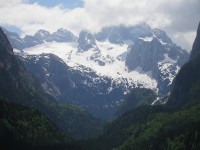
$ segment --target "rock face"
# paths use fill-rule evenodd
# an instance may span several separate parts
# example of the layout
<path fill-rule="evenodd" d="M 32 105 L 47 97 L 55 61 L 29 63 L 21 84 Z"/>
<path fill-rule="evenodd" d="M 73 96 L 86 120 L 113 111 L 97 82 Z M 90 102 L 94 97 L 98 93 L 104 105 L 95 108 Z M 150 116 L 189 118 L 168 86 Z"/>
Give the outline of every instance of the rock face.
<path fill-rule="evenodd" d="M 14 54 L 13 51 L 13 49 L 10 43 L 3 30 L 2 29 L 1 27 L 0 30 L 0 41 L 1 51 L 6 51 L 10 53 L 10 54 Z"/>
<path fill-rule="evenodd" d="M 159 29 L 155 28 L 156 29 L 152 29 L 152 34 L 156 35 L 154 36 L 156 37 L 161 40 L 162 40 L 162 42 L 170 44 L 173 44 L 172 40 L 169 38 L 165 32 Z"/>
<path fill-rule="evenodd" d="M 13 47 L 17 49 L 22 50 L 26 48 L 32 47 L 36 45 L 41 44 L 45 42 L 54 42 L 52 41 L 59 42 L 73 42 L 77 41 L 77 37 L 71 32 L 65 29 L 61 29 L 63 28 L 59 29 L 55 32 L 51 34 L 50 32 L 41 29 L 36 32 L 35 35 L 31 36 L 32 35 L 27 35 L 23 38 L 20 38 L 18 34 L 11 32 L 10 32 L 5 29 L 3 29 L 7 36 Z"/>
<path fill-rule="evenodd" d="M 126 66 L 128 67 L 129 71 L 139 68 L 146 72 L 151 72 L 154 79 L 155 78 L 158 82 L 158 87 L 161 93 L 163 93 L 167 94 L 170 90 L 172 82 L 175 76 L 178 72 L 180 67 L 188 60 L 188 53 L 184 50 L 183 50 L 171 41 L 171 39 L 167 36 L 165 32 L 158 29 L 153 29 L 151 34 L 150 35 L 152 36 L 146 37 L 142 36 L 137 39 L 133 45 L 129 46 L 129 53 L 127 54 L 126 61 Z"/>
<path fill-rule="evenodd" d="M 143 23 L 135 26 L 131 26 L 127 27 L 123 25 L 119 26 L 107 27 L 103 28 L 102 31 L 96 34 L 95 33 L 95 38 L 99 41 L 103 41 L 107 40 L 112 43 L 115 44 L 123 44 L 127 42 L 128 41 L 133 41 L 138 37 L 144 35 L 142 36 L 146 36 L 152 33 L 150 33 L 151 28 L 146 24 Z"/>
<path fill-rule="evenodd" d="M 10 70 L 12 68 L 13 64 L 12 60 L 14 56 L 13 49 L 10 43 L 3 30 L 2 29 L 1 27 L 0 30 L 0 73 L 2 72 L 2 74 L 0 74 L 0 78 L 3 76 L 3 72 L 6 70 Z M 6 82 L 4 81 L 3 81 L 3 78 L 1 79 L 0 80 L 1 87 L 3 84 L 4 83 Z"/>
<path fill-rule="evenodd" d="M 52 54 L 44 54 L 40 55 L 19 56 L 20 58 L 31 73 L 33 73 L 39 80 L 41 84 L 45 91 L 51 95 L 58 101 L 64 103 L 72 103 L 77 104 L 83 107 L 97 116 L 103 118 L 109 118 L 114 114 L 116 105 L 116 99 L 123 99 L 123 85 L 118 84 L 114 82 L 110 79 L 106 77 L 101 77 L 91 70 L 82 66 L 78 70 L 71 68 L 64 63 L 60 58 Z"/>
<path fill-rule="evenodd" d="M 81 51 L 86 51 L 93 48 L 96 50 L 98 49 L 96 45 L 96 42 L 94 37 L 90 32 L 86 31 L 81 31 L 79 35 L 78 42 L 78 50 Z"/>
<path fill-rule="evenodd" d="M 41 85 L 45 91 L 51 95 L 56 99 L 62 100 L 67 97 L 67 91 L 69 91 L 73 88 L 74 84 L 71 80 L 68 74 L 69 67 L 58 57 L 52 54 L 43 54 L 39 56 L 35 55 L 32 56 L 20 57 L 20 60 L 22 60 L 29 71 L 35 75 L 38 79 L 40 81 Z"/>
<path fill-rule="evenodd" d="M 55 32 L 51 35 L 52 39 L 53 40 L 49 40 L 47 39 L 48 42 L 56 41 L 57 42 L 73 42 L 77 41 L 77 37 L 71 32 L 65 29 L 61 28 L 62 29 L 58 29 L 57 32 Z"/>
<path fill-rule="evenodd" d="M 38 82 L 36 82 L 32 75 L 28 72 L 26 70 L 24 66 L 19 60 L 15 58 L 12 47 L 9 41 L 1 28 L 0 29 L 0 78 L 0 97 L 7 99 L 10 101 L 13 101 L 19 103 L 27 104 L 31 101 L 25 100 L 25 97 L 32 95 L 30 93 L 34 94 L 38 94 L 40 89 L 39 86 Z M 38 88 L 38 90 L 35 89 Z"/>
<path fill-rule="evenodd" d="M 2 28 L 2 29 L 7 36 L 7 37 L 9 40 L 11 44 L 11 45 L 15 45 L 15 47 L 17 47 L 18 49 L 22 49 L 25 47 L 23 46 L 24 44 L 23 38 L 22 40 L 17 33 L 7 31 L 6 29 Z"/>
<path fill-rule="evenodd" d="M 37 31 L 34 36 L 35 38 L 40 40 L 41 42 L 45 39 L 48 39 L 49 36 L 51 36 L 50 32 L 49 32 L 45 30 L 40 29 L 40 30 Z"/>
<path fill-rule="evenodd" d="M 134 45 L 130 46 L 129 49 L 130 50 L 127 56 L 126 60 L 126 64 L 129 69 L 132 70 L 137 69 L 135 68 L 140 67 L 145 71 L 150 71 L 154 70 L 154 68 L 158 66 L 158 62 L 163 60 L 166 59 L 174 61 L 176 61 L 177 65 L 180 66 L 184 64 L 187 60 L 188 55 L 186 51 L 175 45 L 166 34 L 162 31 L 162 32 L 157 29 L 154 29 L 153 32 L 154 34 L 150 37 L 140 37 L 135 41 Z M 158 31 L 160 32 L 162 33 L 158 33 Z"/>
<path fill-rule="evenodd" d="M 157 65 L 158 62 L 164 58 L 163 53 L 163 48 L 161 44 L 158 40 L 158 39 L 155 38 L 151 41 L 147 42 L 141 39 L 137 39 L 135 42 L 135 43 L 130 49 L 130 51 L 128 55 L 127 56 L 126 60 L 126 64 L 130 70 L 133 70 L 137 68 L 137 67 L 141 67 L 144 71 L 149 71 L 154 70 L 154 69 Z"/>
<path fill-rule="evenodd" d="M 191 50 L 190 60 L 196 59 L 194 58 L 197 57 L 200 53 L 200 22 L 197 30 L 197 35 L 193 44 L 192 51 Z"/>

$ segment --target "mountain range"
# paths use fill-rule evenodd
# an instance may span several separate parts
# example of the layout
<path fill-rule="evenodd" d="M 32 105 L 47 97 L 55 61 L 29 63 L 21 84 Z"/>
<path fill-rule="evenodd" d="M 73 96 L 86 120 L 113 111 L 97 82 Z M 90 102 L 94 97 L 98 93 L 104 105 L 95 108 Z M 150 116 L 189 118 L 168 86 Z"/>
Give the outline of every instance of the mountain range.
<path fill-rule="evenodd" d="M 65 93 L 65 89 L 70 91 L 73 98 L 73 89 L 77 87 L 76 94 L 85 94 L 92 95 L 95 91 L 101 87 L 103 92 L 105 86 L 97 86 L 104 81 L 106 86 L 110 78 L 108 75 L 103 78 L 99 78 L 99 73 L 93 69 L 89 68 L 84 65 L 73 67 L 66 63 L 65 59 L 54 54 L 44 53 L 31 54 L 35 51 L 30 48 L 19 50 L 15 49 L 15 54 L 10 43 L 3 30 L 0 27 L 0 112 L 0 149 L 12 149 L 53 150 L 57 149 L 84 150 L 111 150 L 109 149 L 120 150 L 130 149 L 139 150 L 143 149 L 146 150 L 152 149 L 157 150 L 187 150 L 189 149 L 196 150 L 200 149 L 200 100 L 200 44 L 200 23 L 195 41 L 193 45 L 189 61 L 183 65 L 171 83 L 171 88 L 170 93 L 165 104 L 159 105 L 151 105 L 157 95 L 152 90 L 143 88 L 143 86 L 130 90 L 123 100 L 117 101 L 116 107 L 121 111 L 118 117 L 107 123 L 106 127 L 102 130 L 104 122 L 92 116 L 89 112 L 78 106 L 70 103 L 80 103 L 80 101 L 68 100 L 67 105 L 64 99 L 62 101 L 59 93 Z M 84 54 L 92 49 L 92 52 L 102 51 L 97 44 L 104 41 L 104 36 L 101 35 L 99 41 L 96 40 L 76 39 L 86 44 L 77 45 L 76 54 Z M 140 47 L 155 51 L 154 47 L 159 40 L 153 39 L 150 41 L 148 36 L 148 42 L 153 43 L 150 47 L 144 43 Z M 78 93 L 84 79 L 91 79 L 89 83 L 84 87 L 85 93 Z M 114 34 L 115 40 L 107 39 L 115 46 L 114 42 L 121 42 L 117 46 L 125 44 L 120 39 L 118 34 Z M 139 63 L 142 71 L 146 73 L 151 65 Z M 135 52 L 137 48 L 136 40 L 128 51 L 126 59 L 131 51 Z M 123 83 L 121 82 L 115 85 L 123 93 Z M 92 34 L 84 31 L 82 34 L 89 38 Z M 134 69 L 134 65 L 129 68 L 125 58 L 124 63 L 128 69 Z M 71 138 L 79 139 L 86 138 L 91 138 L 87 140 L 72 140 Z M 37 44 L 31 48 L 35 48 L 42 46 Z M 160 61 L 160 54 L 154 53 L 154 55 L 158 56 Z M 96 84 L 92 79 L 97 77 Z M 140 41 L 142 37 L 134 39 Z M 59 45 L 64 42 L 55 42 Z M 81 107 L 91 108 L 86 105 Z M 68 88 L 62 86 L 68 84 Z M 86 89 L 90 85 L 92 89 Z M 43 45 L 50 42 L 40 43 Z M 103 103 L 107 101 L 102 98 Z M 91 103 L 96 107 L 96 103 Z M 82 96 L 79 95 L 80 100 Z M 58 80 L 60 76 L 61 80 Z"/>
<path fill-rule="evenodd" d="M 41 29 L 32 36 L 28 35 L 23 38 L 14 33 L 4 30 L 9 40 L 14 48 L 14 52 L 31 72 L 39 79 L 40 83 L 46 92 L 50 94 L 61 103 L 72 103 L 80 105 L 99 117 L 108 118 L 114 115 L 118 102 L 124 99 L 125 95 L 133 88 L 139 87 L 142 88 L 150 88 L 160 97 L 167 95 L 171 88 L 172 82 L 181 67 L 189 59 L 189 54 L 183 49 L 172 42 L 165 32 L 159 29 L 152 29 L 146 23 L 128 27 L 123 25 L 103 28 L 100 32 L 93 34 L 88 31 L 81 31 L 77 37 L 71 32 L 65 29 L 58 29 L 54 34 Z"/>
<path fill-rule="evenodd" d="M 0 99 L 5 101 L 19 105 L 27 106 L 36 109 L 47 116 L 51 122 L 53 122 L 55 126 L 63 132 L 66 136 L 76 138 L 87 138 L 95 136 L 101 131 L 101 127 L 103 126 L 103 122 L 99 119 L 96 118 L 87 111 L 75 105 L 66 104 L 61 105 L 52 97 L 47 93 L 44 90 L 40 83 L 36 78 L 36 77 L 29 72 L 24 65 L 15 55 L 12 47 L 8 39 L 0 27 Z"/>
<path fill-rule="evenodd" d="M 135 150 L 147 150 L 151 149 L 156 150 L 196 150 L 200 149 L 200 117 L 199 119 L 200 111 L 200 44 L 200 23 L 199 25 L 197 34 L 191 53 L 190 59 L 180 70 L 173 82 L 173 87 L 169 96 L 168 100 L 165 105 L 153 105 L 155 106 L 146 105 L 140 106 L 129 111 L 123 114 L 104 128 L 103 134 L 96 139 L 92 139 L 82 144 L 85 149 L 90 150 L 102 150 L 100 149 L 108 150 L 112 149 L 117 150 L 128 150 L 126 149 Z M 134 91 L 131 97 L 132 103 L 138 102 L 133 95 L 139 95 Z"/>

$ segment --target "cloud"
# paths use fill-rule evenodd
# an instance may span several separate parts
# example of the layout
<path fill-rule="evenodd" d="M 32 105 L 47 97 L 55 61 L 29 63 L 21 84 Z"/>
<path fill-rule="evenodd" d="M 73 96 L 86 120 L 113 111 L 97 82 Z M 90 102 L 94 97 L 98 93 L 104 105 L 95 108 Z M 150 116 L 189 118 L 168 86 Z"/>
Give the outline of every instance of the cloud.
<path fill-rule="evenodd" d="M 200 0 L 150 0 L 89 0 L 83 0 L 85 5 L 81 8 L 68 9 L 60 5 L 50 8 L 42 6 L 37 3 L 32 4 L 28 3 L 28 0 L 0 0 L 0 25 L 10 25 L 15 26 L 19 28 L 23 31 L 23 34 L 33 34 L 39 29 L 44 29 L 48 30 L 52 32 L 56 30 L 61 27 L 66 28 L 77 34 L 83 29 L 91 30 L 91 31 L 95 32 L 99 31 L 102 27 L 121 24 L 130 25 L 134 25 L 143 22 L 145 22 L 154 28 L 155 27 L 160 28 L 166 31 L 170 36 L 174 40 L 183 47 L 187 49 L 191 49 L 192 42 L 193 42 L 198 23 L 200 20 Z"/>

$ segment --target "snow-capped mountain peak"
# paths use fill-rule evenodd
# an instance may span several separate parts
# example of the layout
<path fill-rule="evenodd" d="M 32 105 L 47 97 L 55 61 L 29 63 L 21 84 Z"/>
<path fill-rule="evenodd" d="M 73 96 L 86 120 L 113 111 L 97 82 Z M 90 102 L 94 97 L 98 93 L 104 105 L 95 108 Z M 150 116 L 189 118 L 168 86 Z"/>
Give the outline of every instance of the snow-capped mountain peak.
<path fill-rule="evenodd" d="M 157 29 L 151 29 L 146 23 L 134 26 L 123 26 L 125 25 L 104 28 L 99 33 L 93 34 L 88 31 L 81 31 L 78 38 L 73 35 L 70 31 L 64 29 L 60 29 L 46 37 L 42 42 L 38 43 L 39 40 L 34 36 L 30 38 L 35 43 L 22 50 L 22 55 L 39 55 L 45 53 L 51 53 L 59 57 L 69 66 L 75 69 L 79 69 L 83 66 L 92 70 L 100 77 L 107 77 L 115 82 L 124 84 L 124 92 L 129 90 L 132 87 L 144 87 L 154 89 L 161 95 L 165 94 L 168 92 L 173 79 L 181 66 L 187 61 L 188 53 L 184 50 L 174 44 L 164 31 Z M 37 31 L 43 35 L 47 32 Z"/>
<path fill-rule="evenodd" d="M 85 31 L 81 31 L 79 35 L 78 42 L 78 50 L 81 51 L 88 51 L 88 50 L 93 48 L 93 49 L 98 51 L 98 48 L 96 44 L 96 41 L 93 35 L 88 31 L 84 30 Z"/>
<path fill-rule="evenodd" d="M 77 37 L 71 32 L 65 29 L 61 28 L 59 29 L 55 32 L 52 34 L 52 41 L 61 42 L 75 42 L 77 39 Z"/>
<path fill-rule="evenodd" d="M 39 39 L 43 40 L 48 36 L 50 36 L 50 32 L 49 32 L 45 30 L 40 29 L 40 30 L 37 31 L 34 36 L 35 37 Z"/>
<path fill-rule="evenodd" d="M 169 38 L 165 32 L 159 29 L 155 28 L 153 29 L 152 30 L 152 31 L 155 37 L 156 37 L 162 41 L 163 43 L 172 44 L 173 44 L 172 40 Z"/>

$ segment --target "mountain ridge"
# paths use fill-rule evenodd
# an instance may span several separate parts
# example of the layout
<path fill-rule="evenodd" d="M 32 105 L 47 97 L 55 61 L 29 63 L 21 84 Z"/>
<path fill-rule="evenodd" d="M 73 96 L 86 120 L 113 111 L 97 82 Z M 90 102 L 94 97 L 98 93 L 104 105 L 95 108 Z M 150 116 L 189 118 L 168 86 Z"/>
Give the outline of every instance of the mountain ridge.
<path fill-rule="evenodd" d="M 85 66 L 94 70 L 98 72 L 100 70 L 105 70 L 107 66 L 111 66 L 112 69 L 112 64 L 119 63 L 120 67 L 114 69 L 120 71 L 115 71 L 115 76 L 118 76 L 118 74 L 127 74 L 121 68 L 125 70 L 133 71 L 139 67 L 145 72 L 152 71 L 152 79 L 156 79 L 159 85 L 166 82 L 170 85 L 174 76 L 177 72 L 177 67 L 179 68 L 187 61 L 188 57 L 188 53 L 184 50 L 174 44 L 164 31 L 157 29 L 151 29 L 147 24 L 140 24 L 142 25 L 132 26 L 133 27 L 118 26 L 103 28 L 102 31 L 94 35 L 93 35 L 88 31 L 81 31 L 78 39 L 70 42 L 66 42 L 65 48 L 62 42 L 59 47 L 59 42 L 58 45 L 54 39 L 55 44 L 51 41 L 52 44 L 42 43 L 36 45 L 32 49 L 44 49 L 39 53 L 52 53 L 58 56 L 64 60 L 66 64 L 72 67 L 75 65 L 80 65 L 76 61 L 75 55 L 84 55 L 80 57 L 87 60 L 81 63 L 86 65 Z M 144 57 L 147 56 L 152 60 L 156 63 L 148 64 L 146 62 L 146 66 L 150 66 L 149 69 L 140 64 L 145 64 L 146 59 L 141 59 L 137 57 L 133 53 L 134 46 L 137 47 L 136 50 L 143 49 L 146 51 L 139 54 Z M 148 47 L 154 46 L 154 51 L 156 48 L 162 57 L 155 60 L 154 56 L 149 55 L 145 55 L 145 52 L 151 53 Z M 157 63 L 166 57 L 163 56 L 168 54 L 167 58 L 168 57 L 176 62 L 167 65 L 164 61 L 164 66 L 160 64 L 158 68 Z M 57 53 L 56 54 L 56 49 L 65 49 L 66 52 L 62 51 L 67 54 L 68 60 Z M 143 48 L 137 44 L 141 42 L 144 44 L 148 44 L 150 45 Z M 110 71 L 106 72 L 100 72 L 100 74 L 110 76 Z M 121 42 L 116 43 L 111 41 L 117 40 L 116 38 L 121 39 Z M 22 51 L 27 52 L 32 48 L 26 48 L 26 49 Z M 168 78 L 159 78 L 159 76 L 165 76 Z M 162 94 L 166 94 L 169 89 L 164 92 L 164 90 Z M 81 52 L 82 51 L 85 53 L 80 54 L 77 52 Z M 114 36 L 111 34 L 116 34 L 119 36 Z M 10 37 L 10 41 L 15 40 Z M 47 49 L 51 49 L 50 52 L 45 52 L 49 50 Z M 65 29 L 61 29 L 57 31 L 62 31 Z M 165 74 L 160 73 L 165 71 Z M 125 65 L 123 64 L 125 58 Z M 46 44 L 47 48 L 45 48 L 45 44 Z M 158 69 L 152 69 L 156 67 Z M 49 37 L 51 35 L 48 33 Z M 155 44 L 155 40 L 157 43 Z M 28 46 L 32 47 L 32 45 Z M 128 77 L 122 76 L 126 78 Z"/>
<path fill-rule="evenodd" d="M 147 150 L 151 149 L 158 150 L 187 150 L 191 149 L 198 150 L 200 147 L 200 127 L 200 117 L 199 119 L 200 111 L 200 53 L 193 57 L 195 58 L 188 62 L 181 68 L 179 72 L 175 78 L 173 87 L 167 103 L 164 105 L 152 105 L 154 106 L 145 105 L 135 108 L 125 113 L 109 124 L 104 128 L 103 134 L 96 139 L 89 140 L 82 144 L 88 150 L 100 149 L 111 150 L 109 149 L 118 150 L 125 150 L 129 149 L 140 150 Z M 134 96 L 132 99 L 131 97 L 132 102 L 135 102 Z M 91 142 L 93 144 L 88 144 Z M 196 50 L 194 46 L 194 50 Z"/>
<path fill-rule="evenodd" d="M 0 30 L 0 63 L 3 64 L 0 68 L 0 98 L 6 101 L 10 102 L 28 106 L 33 107 L 43 113 L 61 130 L 68 136 L 75 138 L 88 138 L 94 136 L 99 133 L 103 124 L 102 120 L 99 119 L 90 114 L 89 112 L 84 109 L 74 105 L 66 104 L 59 104 L 54 98 L 44 91 L 36 77 L 31 74 L 26 68 L 22 62 L 16 57 L 12 51 L 12 48 L 3 30 Z"/>
<path fill-rule="evenodd" d="M 76 83 L 73 89 L 77 89 L 81 93 L 85 93 L 86 97 L 81 100 L 77 97 L 71 100 L 72 103 L 77 102 L 90 110 L 91 105 L 86 103 L 89 101 L 94 102 L 95 106 L 93 109 L 100 103 L 102 103 L 100 110 L 105 110 L 105 108 L 116 108 L 118 101 L 122 100 L 128 92 L 133 88 L 150 88 L 160 97 L 164 96 L 170 92 L 172 81 L 182 65 L 188 60 L 188 53 L 180 47 L 173 43 L 164 31 L 157 29 L 152 29 L 146 24 L 139 25 L 127 27 L 123 25 L 104 28 L 98 34 L 93 34 L 88 31 L 82 31 L 76 39 L 71 41 L 63 41 L 62 37 L 57 41 L 54 40 L 50 42 L 44 40 L 32 47 L 32 45 L 22 50 L 14 50 L 16 55 L 26 64 L 33 64 L 26 67 L 30 70 L 32 70 L 38 62 L 43 54 L 54 54 L 62 60 L 62 63 L 58 63 L 62 69 L 63 61 L 68 67 L 61 73 L 71 72 L 77 79 L 72 80 L 67 77 L 60 82 L 59 86 L 55 86 L 58 81 L 54 76 L 57 76 L 58 71 L 51 72 L 48 67 L 42 64 L 47 64 L 54 60 L 50 60 L 43 58 L 43 63 L 40 62 L 40 64 L 47 70 L 41 74 L 37 72 L 41 69 L 40 65 L 35 71 L 31 72 L 38 77 L 40 81 L 44 81 L 44 77 L 48 84 L 39 83 L 44 86 L 51 85 L 45 90 L 50 93 L 54 92 L 54 97 L 58 97 L 58 103 L 62 99 L 68 99 L 65 93 L 59 96 L 59 91 L 63 86 L 67 92 L 71 89 L 71 85 L 67 86 L 62 85 L 70 80 L 72 84 Z M 48 32 L 41 30 L 37 32 L 39 34 L 41 31 L 46 39 L 53 35 Z M 48 82 L 48 78 L 47 73 L 55 79 L 51 78 L 51 82 Z M 63 31 L 63 34 L 68 33 L 66 30 L 62 29 L 57 31 Z M 118 99 L 114 94 L 118 90 Z M 73 90 L 68 94 L 72 94 L 77 90 Z M 30 59 L 32 55 L 36 59 Z M 138 52 L 138 56 L 134 53 Z M 10 38 L 10 40 L 16 40 Z M 79 83 L 74 81 L 80 81 Z M 90 91 L 93 91 L 92 95 Z M 40 41 L 39 39 L 35 41 Z"/>

